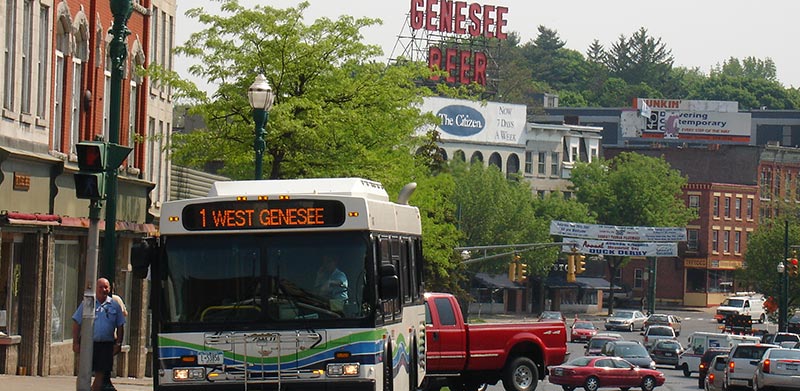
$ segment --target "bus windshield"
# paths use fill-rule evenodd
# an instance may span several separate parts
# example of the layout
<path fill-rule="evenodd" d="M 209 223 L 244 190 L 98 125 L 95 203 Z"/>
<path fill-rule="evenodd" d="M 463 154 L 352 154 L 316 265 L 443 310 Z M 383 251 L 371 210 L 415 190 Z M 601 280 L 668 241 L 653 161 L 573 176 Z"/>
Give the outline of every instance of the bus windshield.
<path fill-rule="evenodd" d="M 374 286 L 372 274 L 366 272 L 372 263 L 368 235 L 363 232 L 346 232 L 171 236 L 166 242 L 166 263 L 162 272 L 162 320 L 168 323 L 217 324 L 274 322 L 322 319 L 361 319 L 373 310 L 368 297 L 374 296 L 366 287 Z"/>

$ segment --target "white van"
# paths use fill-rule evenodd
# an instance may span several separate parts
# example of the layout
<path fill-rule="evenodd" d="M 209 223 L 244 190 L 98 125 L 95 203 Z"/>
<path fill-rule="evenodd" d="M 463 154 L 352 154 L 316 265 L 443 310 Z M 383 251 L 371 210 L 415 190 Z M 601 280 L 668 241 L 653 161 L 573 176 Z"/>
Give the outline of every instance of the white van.
<path fill-rule="evenodd" d="M 749 315 L 754 322 L 763 323 L 766 319 L 766 314 L 763 306 L 765 301 L 762 295 L 745 296 L 741 295 L 727 297 L 716 310 L 715 318 L 718 323 L 722 323 L 727 315 Z"/>
<path fill-rule="evenodd" d="M 701 359 L 706 350 L 713 348 L 731 348 L 741 343 L 756 343 L 760 342 L 760 338 L 755 336 L 737 335 L 721 333 L 699 332 L 694 332 L 688 339 L 687 349 L 680 355 L 678 360 L 677 369 L 682 369 L 684 376 L 688 377 L 694 372 L 698 372 Z"/>

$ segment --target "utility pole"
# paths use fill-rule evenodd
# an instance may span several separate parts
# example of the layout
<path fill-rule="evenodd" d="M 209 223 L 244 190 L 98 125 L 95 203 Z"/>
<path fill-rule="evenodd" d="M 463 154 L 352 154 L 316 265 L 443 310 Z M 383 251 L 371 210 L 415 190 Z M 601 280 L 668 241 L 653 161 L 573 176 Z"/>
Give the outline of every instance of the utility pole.
<path fill-rule="evenodd" d="M 649 268 L 648 295 L 647 307 L 646 309 L 650 315 L 655 313 L 656 285 L 657 285 L 657 257 L 647 257 Z"/>
<path fill-rule="evenodd" d="M 109 126 L 109 144 L 118 144 L 121 124 L 122 78 L 127 52 L 126 38 L 130 33 L 127 24 L 133 10 L 132 0 L 110 0 L 110 5 L 114 20 L 111 30 L 112 39 L 109 46 L 111 62 Z M 106 177 L 106 191 L 107 197 L 105 227 L 104 253 L 105 265 L 103 269 L 105 276 L 113 286 L 115 274 L 116 254 L 116 241 L 117 187 L 117 166 L 107 168 Z"/>
<path fill-rule="evenodd" d="M 788 282 L 789 266 L 788 262 L 789 258 L 789 224 L 788 220 L 785 220 L 784 245 L 784 258 L 785 265 L 780 277 L 781 281 L 781 290 L 779 308 L 779 317 L 778 332 L 787 332 L 788 314 Z"/>

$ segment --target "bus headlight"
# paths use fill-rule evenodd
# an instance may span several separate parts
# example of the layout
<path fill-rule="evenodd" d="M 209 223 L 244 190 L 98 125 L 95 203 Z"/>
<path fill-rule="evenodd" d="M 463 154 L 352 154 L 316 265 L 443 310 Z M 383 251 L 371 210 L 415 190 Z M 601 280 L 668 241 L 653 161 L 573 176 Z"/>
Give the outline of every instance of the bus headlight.
<path fill-rule="evenodd" d="M 202 368 L 173 368 L 173 380 L 177 381 L 205 380 L 205 370 Z"/>
<path fill-rule="evenodd" d="M 360 371 L 360 363 L 331 363 L 327 365 L 326 371 L 328 376 L 358 376 Z"/>

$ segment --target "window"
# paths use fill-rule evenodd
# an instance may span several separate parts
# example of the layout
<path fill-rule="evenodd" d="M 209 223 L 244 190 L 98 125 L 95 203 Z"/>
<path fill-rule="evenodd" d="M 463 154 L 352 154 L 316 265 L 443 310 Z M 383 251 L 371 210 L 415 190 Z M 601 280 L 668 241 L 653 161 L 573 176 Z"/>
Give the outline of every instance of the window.
<path fill-rule="evenodd" d="M 701 268 L 686 268 L 686 292 L 697 293 L 702 293 L 706 292 L 707 282 L 707 269 Z"/>
<path fill-rule="evenodd" d="M 579 161 L 580 157 L 579 154 L 579 150 L 577 146 L 572 146 L 571 149 L 571 162 L 575 162 Z"/>
<path fill-rule="evenodd" d="M 738 253 L 737 254 L 741 253 L 740 240 L 741 242 L 741 231 L 735 231 L 734 234 L 734 253 Z"/>
<path fill-rule="evenodd" d="M 78 305 L 79 287 L 79 246 L 77 240 L 56 240 L 54 251 L 54 278 L 51 332 L 52 342 L 61 342 L 71 339 L 72 322 L 71 318 Z"/>
<path fill-rule="evenodd" d="M 591 148 L 590 151 L 590 162 L 593 161 L 595 161 L 597 159 L 597 155 L 598 151 L 597 148 Z"/>
<path fill-rule="evenodd" d="M 742 199 L 738 197 L 735 200 L 735 218 L 737 219 L 741 219 L 742 215 L 741 216 Z"/>
<path fill-rule="evenodd" d="M 754 201 L 752 198 L 748 198 L 747 201 L 746 211 L 746 215 L 748 220 L 753 220 L 753 213 Z"/>
<path fill-rule="evenodd" d="M 546 153 L 544 152 L 539 152 L 538 155 L 538 174 L 542 175 L 546 175 Z"/>
<path fill-rule="evenodd" d="M 733 270 L 719 270 L 709 269 L 708 272 L 708 288 L 709 292 L 714 293 L 723 293 L 732 291 L 733 283 Z"/>
<path fill-rule="evenodd" d="M 48 74 L 48 61 L 50 37 L 49 34 L 49 17 L 50 9 L 46 6 L 42 6 L 40 10 L 39 23 L 39 35 L 37 65 L 37 74 L 39 75 L 37 87 L 37 99 L 36 116 L 43 119 L 46 118 L 48 98 L 48 91 L 47 89 L 48 77 L 42 76 Z"/>
<path fill-rule="evenodd" d="M 135 156 L 136 158 L 135 144 L 137 136 L 136 132 L 137 124 L 137 115 L 139 110 L 138 87 L 139 77 L 134 77 L 131 81 L 129 116 L 128 146 L 134 149 L 128 156 L 127 161 L 127 167 L 135 167 Z"/>
<path fill-rule="evenodd" d="M 168 31 L 166 35 L 167 43 L 168 47 L 166 52 L 167 58 L 164 59 L 166 65 L 168 70 L 173 70 L 173 52 L 174 42 L 173 44 L 174 36 L 174 20 L 173 16 L 169 16 L 168 23 Z M 168 85 L 168 94 L 171 98 L 172 87 Z"/>
<path fill-rule="evenodd" d="M 767 168 L 761 172 L 760 181 L 760 198 L 766 200 L 770 200 L 770 191 L 772 179 L 772 173 Z"/>
<path fill-rule="evenodd" d="M 82 86 L 84 65 L 83 62 L 79 56 L 73 56 L 73 74 L 71 96 L 71 118 L 69 132 L 70 152 L 74 152 L 75 145 L 80 141 L 80 108 L 82 93 Z"/>
<path fill-rule="evenodd" d="M 31 114 L 31 92 L 32 78 L 33 36 L 33 1 L 24 1 L 23 4 L 22 55 L 21 93 L 21 112 L 27 114 Z"/>
<path fill-rule="evenodd" d="M 532 154 L 534 154 L 530 151 L 526 151 L 525 154 L 525 160 L 524 173 L 527 174 L 532 174 L 532 169 L 533 171 L 532 164 L 533 166 L 532 158 Z"/>
<path fill-rule="evenodd" d="M 694 229 L 690 229 L 688 230 L 687 231 L 687 249 L 692 250 L 696 251 L 697 250 L 699 246 L 698 241 L 698 230 Z"/>
<path fill-rule="evenodd" d="M 730 251 L 729 243 L 730 241 L 730 232 L 729 230 L 725 230 L 724 232 L 723 230 L 723 252 L 725 253 L 729 253 Z"/>
<path fill-rule="evenodd" d="M 719 251 L 719 231 L 717 230 L 713 230 L 712 233 L 712 251 L 716 253 L 717 252 Z"/>
<path fill-rule="evenodd" d="M 689 198 L 689 208 L 696 209 L 700 208 L 699 207 L 699 199 L 700 197 L 696 195 L 690 195 Z"/>
<path fill-rule="evenodd" d="M 559 165 L 560 167 L 560 162 L 559 153 L 557 152 L 552 152 L 551 155 L 551 176 L 557 176 L 560 174 Z"/>
<path fill-rule="evenodd" d="M 713 207 L 712 214 L 713 212 L 713 217 L 719 217 L 719 197 L 717 196 L 716 195 L 713 199 Z"/>
<path fill-rule="evenodd" d="M 102 133 L 105 141 L 109 141 L 110 122 L 111 80 L 111 63 L 110 50 L 107 50 L 107 55 L 105 59 L 104 81 L 103 102 L 103 124 Z"/>
<path fill-rule="evenodd" d="M 456 317 L 451 304 L 447 298 L 435 298 L 436 307 L 440 322 L 442 326 L 456 325 Z"/>
<path fill-rule="evenodd" d="M 63 137 L 64 133 L 64 100 L 67 90 L 65 76 L 67 68 L 65 54 L 69 51 L 70 41 L 70 35 L 69 31 L 64 31 L 63 26 L 67 23 L 62 19 L 57 23 L 58 31 L 56 39 L 56 54 L 55 85 L 53 91 L 54 118 L 53 133 L 53 149 L 57 151 L 64 151 L 63 147 L 64 143 Z"/>
<path fill-rule="evenodd" d="M 620 285 L 622 284 L 623 276 L 622 268 L 619 268 L 619 267 L 615 269 L 614 282 L 614 284 Z"/>
<path fill-rule="evenodd" d="M 724 210 L 724 217 L 726 218 L 730 218 L 730 208 L 731 206 L 730 197 L 725 197 Z"/>
<path fill-rule="evenodd" d="M 642 288 L 643 286 L 643 276 L 644 272 L 643 269 L 638 268 L 634 270 L 634 288 Z"/>
<path fill-rule="evenodd" d="M 159 11 L 157 7 L 153 6 L 151 16 L 152 20 L 151 29 L 152 29 L 151 34 L 150 57 L 149 55 L 150 63 L 155 65 L 159 64 L 158 51 L 158 46 L 159 39 L 158 37 Z"/>
<path fill-rule="evenodd" d="M 5 57 L 4 80 L 4 101 L 3 108 L 13 111 L 16 80 L 15 70 L 16 64 L 16 33 L 17 29 L 16 22 L 16 0 L 6 0 L 6 4 L 5 9 L 6 13 L 5 18 L 5 47 L 4 53 Z"/>

